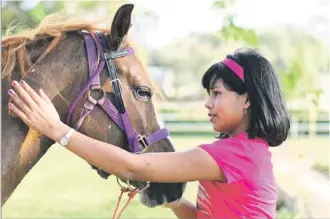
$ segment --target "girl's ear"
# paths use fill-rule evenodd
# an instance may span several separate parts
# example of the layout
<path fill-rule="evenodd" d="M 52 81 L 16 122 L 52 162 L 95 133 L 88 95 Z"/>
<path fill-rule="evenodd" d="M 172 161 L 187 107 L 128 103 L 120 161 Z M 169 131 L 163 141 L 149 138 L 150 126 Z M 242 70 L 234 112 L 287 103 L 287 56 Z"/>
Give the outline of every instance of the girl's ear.
<path fill-rule="evenodd" d="M 247 94 L 247 92 L 243 94 L 244 102 L 244 108 L 247 109 L 250 107 L 250 103 L 249 98 Z"/>

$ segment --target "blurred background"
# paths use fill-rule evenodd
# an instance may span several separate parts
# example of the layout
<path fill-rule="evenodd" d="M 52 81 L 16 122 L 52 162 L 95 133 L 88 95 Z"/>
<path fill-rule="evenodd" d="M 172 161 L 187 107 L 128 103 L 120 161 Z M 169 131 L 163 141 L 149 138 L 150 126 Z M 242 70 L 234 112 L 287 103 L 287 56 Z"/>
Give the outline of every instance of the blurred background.
<path fill-rule="evenodd" d="M 158 109 L 170 132 L 178 150 L 184 150 L 202 143 L 213 141 L 215 136 L 208 121 L 204 103 L 206 94 L 201 85 L 201 76 L 210 65 L 221 60 L 229 53 L 242 46 L 257 47 L 275 67 L 290 111 L 292 126 L 289 139 L 280 147 L 271 149 L 277 182 L 280 188 L 280 199 L 282 206 L 278 213 L 278 218 L 329 218 L 330 193 L 329 188 L 329 154 L 330 70 L 330 0 L 202 0 L 196 1 L 178 0 L 97 1 L 30 1 L 2 1 L 1 36 L 6 35 L 12 26 L 19 26 L 12 33 L 36 26 L 46 15 L 57 12 L 63 12 L 73 17 L 82 17 L 93 20 L 98 19 L 110 24 L 114 14 L 120 5 L 128 2 L 135 4 L 130 35 L 136 45 L 140 59 L 147 65 L 150 74 L 164 94 L 165 98 L 158 101 Z M 85 162 L 59 147 L 52 147 L 22 182 L 2 209 L 3 218 L 110 218 L 120 191 L 113 177 L 105 181 Z M 151 209 L 142 206 L 136 198 L 124 213 L 122 218 L 176 218 L 169 210 L 158 207 Z M 192 202 L 196 201 L 197 183 L 189 183 L 184 196 Z"/>

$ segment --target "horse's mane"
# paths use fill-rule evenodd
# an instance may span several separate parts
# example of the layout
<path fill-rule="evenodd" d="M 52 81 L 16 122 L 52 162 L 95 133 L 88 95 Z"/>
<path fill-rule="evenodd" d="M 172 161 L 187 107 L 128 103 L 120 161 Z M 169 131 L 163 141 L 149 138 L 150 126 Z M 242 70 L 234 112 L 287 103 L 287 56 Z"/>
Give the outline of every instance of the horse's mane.
<path fill-rule="evenodd" d="M 1 56 L 2 60 L 1 65 L 1 78 L 3 79 L 7 77 L 10 81 L 12 71 L 13 71 L 17 60 L 22 76 L 26 76 L 39 61 L 41 60 L 54 49 L 64 34 L 71 31 L 88 31 L 92 36 L 95 39 L 94 31 L 109 32 L 109 28 L 105 28 L 100 21 L 88 21 L 81 19 L 69 19 L 63 14 L 57 13 L 46 16 L 44 20 L 35 28 L 26 30 L 18 34 L 12 35 L 7 34 L 2 40 L 2 52 Z M 53 37 L 49 45 L 35 63 L 31 63 L 29 55 L 27 51 L 26 46 L 38 40 L 47 37 Z M 140 63 L 150 83 L 155 87 L 145 67 Z M 132 42 L 126 37 L 124 44 L 132 47 Z"/>
<path fill-rule="evenodd" d="M 97 30 L 105 33 L 106 29 L 97 26 L 97 22 L 90 22 L 83 20 L 76 19 L 76 20 L 66 18 L 63 14 L 51 14 L 46 17 L 37 27 L 32 29 L 28 29 L 20 33 L 13 35 L 9 35 L 8 33 L 12 28 L 7 30 L 7 35 L 2 40 L 2 61 L 1 66 L 2 76 L 1 74 L 2 79 L 6 77 L 10 77 L 13 70 L 17 61 L 19 65 L 21 73 L 24 77 L 27 73 L 26 67 L 27 68 L 31 69 L 31 66 L 36 64 L 41 60 L 55 48 L 57 44 L 65 33 L 71 31 L 80 31 L 85 30 L 89 32 L 94 36 L 93 31 Z M 48 47 L 42 54 L 35 63 L 31 63 L 29 55 L 26 49 L 26 46 L 36 41 L 46 37 L 53 37 Z"/>

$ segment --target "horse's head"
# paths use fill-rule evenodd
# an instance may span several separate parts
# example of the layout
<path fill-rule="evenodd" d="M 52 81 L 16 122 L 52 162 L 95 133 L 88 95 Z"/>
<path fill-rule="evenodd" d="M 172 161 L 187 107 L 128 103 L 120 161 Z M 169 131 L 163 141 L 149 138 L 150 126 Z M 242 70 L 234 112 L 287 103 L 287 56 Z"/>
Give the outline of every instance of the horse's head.
<path fill-rule="evenodd" d="M 9 37 L 2 40 L 2 93 L 5 94 L 10 87 L 11 80 L 19 80 L 23 77 L 36 91 L 41 87 L 52 100 L 59 113 L 62 120 L 67 121 L 72 126 L 79 127 L 79 132 L 96 139 L 116 145 L 128 151 L 140 151 L 144 149 L 145 143 L 150 143 L 145 152 L 169 152 L 175 150 L 166 132 L 156 132 L 163 128 L 163 123 L 159 120 L 153 101 L 153 89 L 152 82 L 135 54 L 126 48 L 131 46 L 126 37 L 128 31 L 131 24 L 131 13 L 134 5 L 125 5 L 119 8 L 112 23 L 111 30 L 99 28 L 92 24 L 84 21 L 52 23 L 50 21 L 57 20 L 52 17 L 40 24 L 38 28 L 28 34 Z M 53 142 L 27 128 L 19 119 L 5 114 L 3 120 L 3 128 L 2 143 L 7 146 L 2 148 L 2 181 L 2 189 L 4 200 L 8 198 L 18 184 Z M 141 203 L 151 207 L 161 204 L 165 201 L 174 201 L 182 196 L 184 189 L 184 183 L 151 183 L 149 187 L 141 193 Z M 92 49 L 87 45 L 85 36 L 80 30 L 86 30 L 97 46 L 97 39 L 103 39 L 103 50 L 96 50 L 93 43 Z M 146 182 L 129 182 L 135 187 L 142 189 L 146 187 Z M 9 96 L 4 96 L 2 100 L 3 110 L 7 110 Z M 92 59 L 86 54 L 92 51 L 100 51 Z M 109 77 L 109 72 L 113 73 L 116 68 L 118 78 Z M 89 68 L 94 75 L 100 75 L 91 80 Z M 98 169 L 99 174 L 103 176 L 109 175 Z M 104 59 L 109 59 L 109 64 L 104 63 Z M 95 34 L 95 30 L 100 31 L 101 35 Z M 118 97 L 124 101 L 121 105 Z M 102 61 L 104 65 L 97 68 Z"/>
<path fill-rule="evenodd" d="M 88 107 L 93 104 L 88 100 L 83 106 L 91 115 L 88 123 L 83 123 L 83 114 L 79 115 L 78 124 L 89 136 L 94 136 L 98 133 L 102 133 L 101 140 L 117 145 L 130 151 L 135 153 L 148 152 L 167 152 L 174 151 L 173 145 L 163 124 L 157 114 L 153 101 L 153 96 L 154 90 L 151 81 L 142 65 L 135 55 L 130 45 L 125 39 L 131 23 L 131 14 L 134 6 L 129 4 L 119 8 L 112 23 L 110 34 L 98 35 L 96 37 L 99 41 L 102 48 L 103 57 L 107 61 L 101 60 L 99 67 L 103 61 L 106 67 L 101 73 L 100 80 L 96 79 L 97 83 L 93 82 L 93 86 L 97 87 L 95 95 L 102 94 L 95 98 L 93 102 L 100 101 L 100 107 L 93 113 L 89 111 Z M 165 201 L 172 201 L 181 197 L 184 189 L 184 183 L 157 183 L 135 182 L 129 182 L 141 191 L 141 202 L 148 206 L 155 206 L 161 204 Z M 108 176 L 104 171 L 98 169 L 100 176 Z M 92 41 L 91 35 L 84 39 Z M 87 46 L 87 54 L 92 49 Z M 110 101 L 103 101 L 103 97 Z"/>

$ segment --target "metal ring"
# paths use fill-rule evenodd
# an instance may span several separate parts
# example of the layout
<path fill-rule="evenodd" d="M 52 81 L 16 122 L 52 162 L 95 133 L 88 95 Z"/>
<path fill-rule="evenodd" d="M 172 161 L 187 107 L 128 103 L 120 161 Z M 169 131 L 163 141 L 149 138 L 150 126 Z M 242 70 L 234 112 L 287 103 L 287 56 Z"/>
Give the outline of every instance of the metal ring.
<path fill-rule="evenodd" d="M 127 180 L 127 184 L 128 186 L 126 187 L 131 191 L 135 191 L 139 193 L 143 192 L 144 191 L 148 188 L 150 187 L 150 182 L 146 182 L 146 185 L 143 189 L 139 190 L 141 189 L 131 187 L 130 182 L 129 184 L 129 180 Z M 125 187 L 120 183 L 120 181 L 118 177 L 117 177 L 116 177 L 118 185 L 122 188 L 127 188 Z"/>
<path fill-rule="evenodd" d="M 122 185 L 120 182 L 118 177 L 116 177 L 118 185 L 122 188 L 126 188 L 123 186 Z"/>
<path fill-rule="evenodd" d="M 134 191 L 139 189 L 137 188 L 135 188 L 131 187 L 130 182 L 129 180 L 126 180 L 127 186 L 130 191 Z"/>
<path fill-rule="evenodd" d="M 115 178 L 117 178 L 117 182 L 120 187 L 123 188 L 127 188 L 131 191 L 133 191 L 138 190 L 136 188 L 132 188 L 130 184 L 129 185 L 129 180 L 127 180 L 127 185 L 129 186 L 125 187 L 120 183 L 120 181 L 118 177 Z"/>
<path fill-rule="evenodd" d="M 144 191 L 145 190 L 150 187 L 150 182 L 146 182 L 146 186 L 141 190 L 138 190 L 138 193 L 140 193 Z"/>
<path fill-rule="evenodd" d="M 93 103 L 94 104 L 98 104 L 96 103 L 100 101 L 105 98 L 106 98 L 106 93 L 102 88 L 97 87 L 90 89 L 88 92 L 88 97 L 87 97 L 89 101 Z M 94 90 L 95 91 L 101 92 L 102 96 L 98 99 L 93 98 L 91 94 Z"/>

